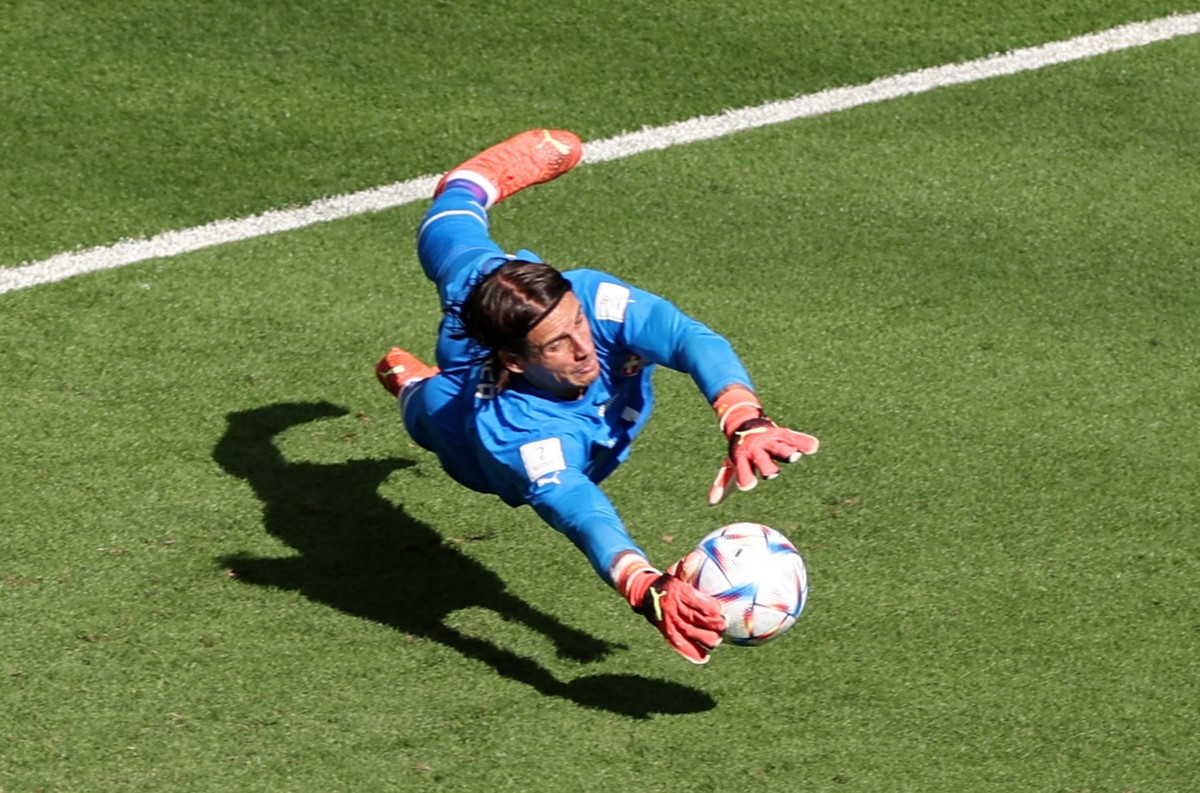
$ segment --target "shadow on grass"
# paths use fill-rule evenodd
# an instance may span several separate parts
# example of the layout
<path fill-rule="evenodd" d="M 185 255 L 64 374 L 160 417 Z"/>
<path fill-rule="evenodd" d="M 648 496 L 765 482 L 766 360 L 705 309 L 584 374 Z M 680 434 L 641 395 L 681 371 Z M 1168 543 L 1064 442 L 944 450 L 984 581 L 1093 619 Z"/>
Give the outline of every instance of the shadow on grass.
<path fill-rule="evenodd" d="M 228 473 L 246 480 L 263 503 L 265 530 L 298 551 L 298 556 L 263 558 L 243 554 L 224 557 L 218 561 L 242 582 L 294 591 L 344 612 L 390 626 L 406 634 L 433 640 L 492 667 L 500 675 L 527 685 L 545 695 L 635 718 L 706 711 L 716 704 L 707 693 L 680 684 L 633 675 L 593 675 L 562 682 L 538 662 L 479 637 L 466 635 L 447 624 L 445 617 L 462 608 L 483 607 L 546 636 L 561 657 L 587 663 L 600 660 L 619 647 L 568 626 L 506 591 L 505 584 L 495 573 L 446 544 L 441 535 L 377 493 L 379 486 L 393 472 L 414 464 L 404 459 L 352 460 L 335 464 L 287 462 L 275 444 L 275 437 L 291 427 L 318 420 L 344 416 L 347 410 L 325 402 L 276 405 L 228 414 L 228 428 L 214 450 L 214 459 Z"/>

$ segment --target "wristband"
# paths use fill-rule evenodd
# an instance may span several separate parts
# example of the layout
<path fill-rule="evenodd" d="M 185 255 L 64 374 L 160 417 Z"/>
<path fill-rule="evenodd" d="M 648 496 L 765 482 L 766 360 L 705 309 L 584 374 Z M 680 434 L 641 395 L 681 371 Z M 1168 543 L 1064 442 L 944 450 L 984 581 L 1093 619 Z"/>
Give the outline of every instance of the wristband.
<path fill-rule="evenodd" d="M 720 430 L 731 440 L 737 429 L 746 422 L 764 416 L 761 404 L 754 393 L 744 386 L 736 385 L 723 390 L 713 403 L 718 419 Z"/>
<path fill-rule="evenodd" d="M 614 563 L 610 571 L 613 586 L 626 600 L 635 609 L 639 608 L 648 588 L 662 573 L 641 556 L 631 552 L 622 554 Z"/>

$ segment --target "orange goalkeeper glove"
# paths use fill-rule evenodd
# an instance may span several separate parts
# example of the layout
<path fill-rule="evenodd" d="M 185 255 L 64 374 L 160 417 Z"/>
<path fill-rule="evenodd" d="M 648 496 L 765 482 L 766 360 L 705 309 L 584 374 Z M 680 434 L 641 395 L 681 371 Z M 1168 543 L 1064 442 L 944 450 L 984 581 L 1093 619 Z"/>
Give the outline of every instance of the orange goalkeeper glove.
<path fill-rule="evenodd" d="M 629 566 L 622 575 L 617 587 L 634 609 L 655 626 L 674 649 L 694 664 L 705 664 L 709 660 L 710 652 L 720 644 L 726 621 L 719 601 L 697 589 L 691 584 L 677 577 L 678 562 L 663 573 L 645 562 L 640 561 Z"/>
<path fill-rule="evenodd" d="M 721 503 L 730 491 L 730 486 L 734 481 L 740 491 L 752 490 L 757 484 L 759 474 L 766 479 L 775 479 L 780 471 L 778 462 L 794 463 L 804 455 L 816 453 L 820 442 L 813 436 L 781 427 L 764 414 L 756 396 L 746 388 L 736 386 L 723 392 L 714 403 L 722 430 L 729 441 L 729 451 L 720 468 L 709 492 L 708 501 L 711 506 Z"/>

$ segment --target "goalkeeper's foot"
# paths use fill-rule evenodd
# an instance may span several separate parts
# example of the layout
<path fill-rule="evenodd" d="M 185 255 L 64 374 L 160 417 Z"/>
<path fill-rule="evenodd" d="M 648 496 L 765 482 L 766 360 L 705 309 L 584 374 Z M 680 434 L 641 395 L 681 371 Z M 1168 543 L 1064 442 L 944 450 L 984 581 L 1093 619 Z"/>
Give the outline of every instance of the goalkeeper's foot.
<path fill-rule="evenodd" d="M 392 347 L 376 366 L 376 375 L 383 387 L 394 396 L 398 396 L 403 388 L 411 382 L 436 375 L 441 370 L 423 363 L 411 353 L 397 347 Z"/>
<path fill-rule="evenodd" d="M 485 207 L 490 207 L 506 199 L 522 189 L 557 178 L 578 164 L 583 154 L 582 141 L 574 133 L 564 130 L 535 129 L 523 132 L 488 148 L 450 171 L 441 179 L 434 193 L 436 198 L 452 181 L 464 180 L 483 190 L 486 195 Z"/>

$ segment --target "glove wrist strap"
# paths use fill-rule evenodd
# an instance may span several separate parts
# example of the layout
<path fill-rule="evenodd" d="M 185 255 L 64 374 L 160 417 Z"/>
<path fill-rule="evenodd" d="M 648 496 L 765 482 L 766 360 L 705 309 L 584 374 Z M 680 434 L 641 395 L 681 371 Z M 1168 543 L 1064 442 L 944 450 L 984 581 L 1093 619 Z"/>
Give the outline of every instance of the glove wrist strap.
<path fill-rule="evenodd" d="M 763 416 L 763 412 L 761 404 L 754 393 L 744 386 L 733 386 L 723 391 L 712 404 L 717 415 L 720 429 L 727 439 L 731 439 L 737 428 L 747 421 Z"/>
<path fill-rule="evenodd" d="M 644 558 L 631 553 L 624 554 L 614 563 L 612 571 L 613 586 L 635 610 L 639 610 L 650 586 L 663 574 Z"/>

